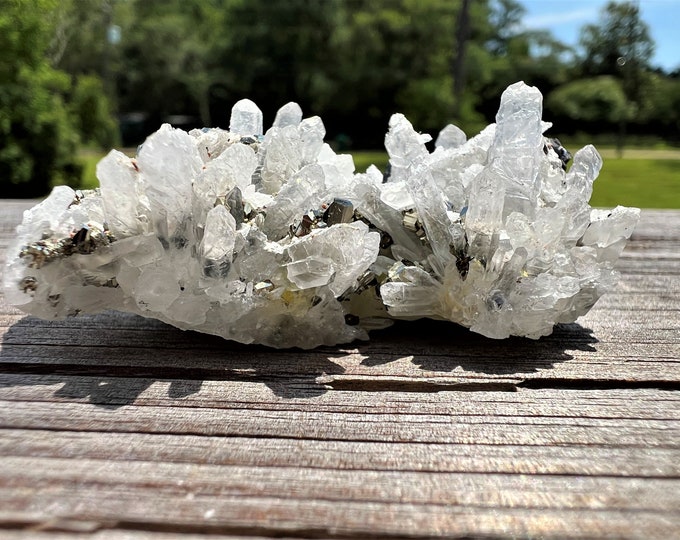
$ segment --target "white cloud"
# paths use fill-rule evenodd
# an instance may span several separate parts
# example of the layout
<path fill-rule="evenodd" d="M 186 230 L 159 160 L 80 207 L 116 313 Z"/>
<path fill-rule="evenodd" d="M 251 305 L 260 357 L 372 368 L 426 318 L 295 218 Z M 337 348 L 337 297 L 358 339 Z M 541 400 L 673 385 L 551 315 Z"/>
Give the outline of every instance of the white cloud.
<path fill-rule="evenodd" d="M 565 23 L 584 22 L 597 18 L 599 11 L 597 7 L 589 7 L 570 11 L 536 15 L 530 15 L 523 19 L 523 26 L 527 28 L 536 29 L 548 28 L 565 24 Z"/>

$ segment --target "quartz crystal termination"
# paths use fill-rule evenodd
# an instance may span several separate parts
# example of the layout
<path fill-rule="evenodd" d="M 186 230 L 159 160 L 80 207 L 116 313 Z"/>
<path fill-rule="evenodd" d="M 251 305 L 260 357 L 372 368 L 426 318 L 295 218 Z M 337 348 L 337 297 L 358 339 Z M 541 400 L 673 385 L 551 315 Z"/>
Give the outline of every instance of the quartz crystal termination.
<path fill-rule="evenodd" d="M 384 175 L 374 166 L 356 175 L 351 156 L 337 154 L 323 141 L 325 130 L 320 117 L 303 118 L 299 105 L 291 102 L 280 109 L 272 127 L 263 134 L 262 113 L 251 100 L 241 100 L 232 110 L 230 130 L 204 128 L 187 133 L 166 125 L 147 139 L 133 159 L 113 150 L 96 166 L 101 188 L 85 193 L 58 186 L 47 199 L 25 213 L 3 277 L 6 299 L 26 312 L 49 319 L 114 309 L 159 319 L 180 328 L 201 331 L 245 343 L 308 348 L 367 338 L 367 331 L 389 325 L 392 319 L 434 318 L 454 321 L 488 337 L 524 336 L 534 338 L 549 334 L 556 323 L 574 322 L 617 282 L 614 265 L 638 221 L 639 209 L 618 207 L 610 211 L 590 209 L 588 201 L 603 161 L 591 145 L 578 151 L 568 172 L 565 163 L 571 157 L 558 141 L 542 136 L 550 124 L 542 122 L 542 96 L 538 90 L 518 82 L 504 91 L 496 121 L 470 140 L 453 124 L 442 129 L 431 153 L 425 145 L 432 138 L 417 132 L 402 114 L 392 116 L 385 142 L 391 163 Z"/>

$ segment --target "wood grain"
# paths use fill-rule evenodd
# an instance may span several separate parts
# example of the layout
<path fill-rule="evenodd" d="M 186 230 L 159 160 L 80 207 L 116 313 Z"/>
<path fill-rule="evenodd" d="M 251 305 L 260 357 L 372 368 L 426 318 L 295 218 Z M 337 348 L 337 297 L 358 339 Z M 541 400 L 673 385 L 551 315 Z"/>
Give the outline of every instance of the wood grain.
<path fill-rule="evenodd" d="M 491 341 L 450 324 L 421 321 L 399 324 L 373 335 L 371 341 L 305 351 L 246 346 L 191 332 L 184 332 L 149 319 L 112 312 L 61 321 L 40 321 L 0 301 L 0 538 L 50 540 L 70 538 L 193 539 L 333 538 L 530 537 L 672 538 L 680 528 L 680 211 L 646 211 L 620 262 L 621 282 L 576 324 L 558 326 L 552 336 L 536 341 L 521 339 Z M 0 262 L 5 259 L 15 226 L 29 202 L 2 201 L 0 205 Z"/>

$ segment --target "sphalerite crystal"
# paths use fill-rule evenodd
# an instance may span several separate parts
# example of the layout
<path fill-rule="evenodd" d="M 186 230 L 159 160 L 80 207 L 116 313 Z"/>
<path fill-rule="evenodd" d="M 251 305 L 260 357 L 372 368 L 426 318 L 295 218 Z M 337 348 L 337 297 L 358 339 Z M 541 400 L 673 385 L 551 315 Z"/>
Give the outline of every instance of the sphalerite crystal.
<path fill-rule="evenodd" d="M 24 214 L 4 277 L 5 297 L 26 312 L 49 319 L 114 309 L 156 318 L 178 327 L 214 334 L 246 343 L 309 348 L 367 338 L 367 330 L 384 327 L 394 319 L 448 319 L 494 339 L 515 335 L 537 338 L 549 334 L 556 323 L 572 322 L 587 312 L 618 278 L 613 267 L 638 219 L 639 209 L 618 207 L 610 211 L 591 209 L 588 202 L 603 161 L 591 145 L 577 152 L 567 173 L 564 164 L 571 157 L 557 140 L 544 138 L 541 93 L 519 82 L 504 91 L 496 121 L 470 140 L 452 124 L 442 129 L 431 153 L 425 146 L 431 137 L 418 133 L 401 113 L 391 118 L 385 144 L 391 161 L 385 174 L 372 165 L 365 173 L 355 174 L 351 155 L 338 155 L 323 141 L 325 130 L 320 117 L 303 119 L 300 107 L 292 102 L 280 109 L 272 127 L 263 135 L 261 111 L 249 99 L 234 105 L 229 131 L 214 128 L 187 132 L 165 125 L 147 139 L 134 159 L 114 150 L 96 166 L 101 188 L 83 193 L 61 185 L 45 200 Z"/>

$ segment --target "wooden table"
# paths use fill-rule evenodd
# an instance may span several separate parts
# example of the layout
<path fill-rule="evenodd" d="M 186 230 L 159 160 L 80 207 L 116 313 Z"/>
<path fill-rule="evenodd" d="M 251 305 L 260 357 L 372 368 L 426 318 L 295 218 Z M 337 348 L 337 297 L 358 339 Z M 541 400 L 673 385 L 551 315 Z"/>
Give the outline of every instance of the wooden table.
<path fill-rule="evenodd" d="M 375 334 L 370 342 L 306 351 L 280 351 L 240 345 L 118 312 L 48 323 L 28 316 L 0 301 L 0 538 L 115 538 L 330 538 L 337 539 L 507 536 L 680 538 L 680 211 L 646 211 L 619 265 L 622 277 L 616 293 L 605 296 L 579 324 L 559 326 L 548 339 L 491 341 L 450 324 L 427 322 L 405 323 Z M 26 202 L 0 201 L 0 260 Z"/>

